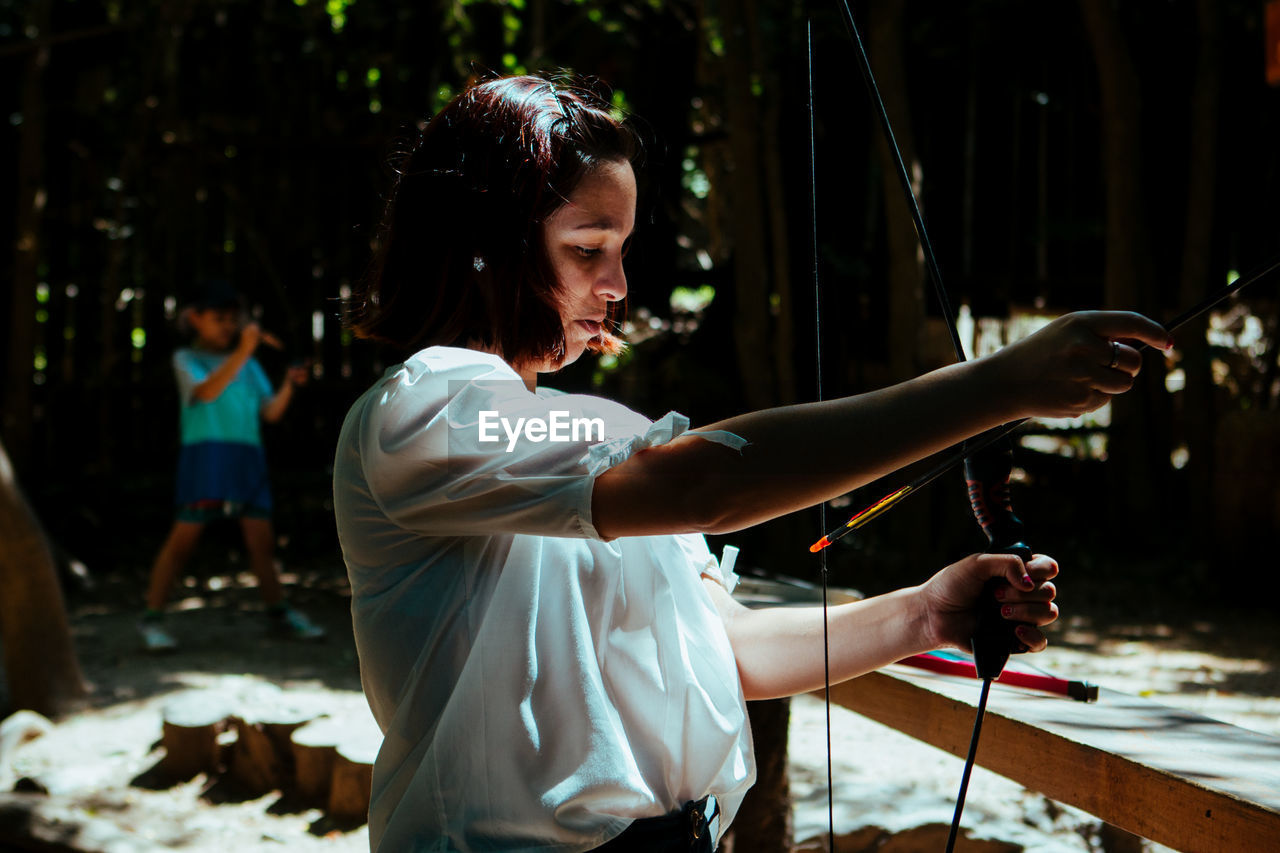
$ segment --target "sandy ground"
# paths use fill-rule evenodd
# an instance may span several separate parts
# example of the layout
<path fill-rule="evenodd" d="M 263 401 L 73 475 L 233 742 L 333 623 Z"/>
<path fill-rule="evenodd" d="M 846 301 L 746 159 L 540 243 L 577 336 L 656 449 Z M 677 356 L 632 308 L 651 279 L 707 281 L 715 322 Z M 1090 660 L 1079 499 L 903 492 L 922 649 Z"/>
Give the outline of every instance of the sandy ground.
<path fill-rule="evenodd" d="M 320 810 L 294 807 L 278 793 L 247 799 L 203 776 L 172 786 L 154 781 L 163 704 L 181 690 L 217 690 L 244 705 L 280 700 L 358 712 L 363 707 L 342 577 L 330 571 L 294 581 L 294 600 L 331 632 L 323 644 L 303 644 L 272 636 L 265 628 L 260 604 L 243 576 L 212 577 L 186 589 L 169 621 L 184 644 L 175 654 L 157 657 L 140 652 L 130 609 L 98 602 L 75 605 L 72 616 L 85 672 L 97 688 L 91 703 L 12 755 L 13 773 L 39 780 L 51 793 L 44 801 L 48 820 L 92 824 L 83 846 L 90 850 L 283 851 L 367 851 L 367 829 L 335 826 Z M 1176 630 L 1159 624 L 1110 625 L 1104 632 L 1083 618 L 1061 628 L 1050 651 L 1037 657 L 1034 663 L 1059 675 L 1081 678 L 1280 736 L 1280 677 L 1276 664 L 1277 638 L 1269 619 L 1256 617 L 1209 620 Z M 842 833 L 873 822 L 891 831 L 950 820 L 962 764 L 958 759 L 836 707 L 833 722 L 836 829 Z M 1097 821 L 978 768 L 971 783 L 965 822 L 979 836 L 1012 842 L 1037 853 L 1098 850 Z M 825 832 L 827 822 L 824 708 L 820 702 L 803 696 L 793 702 L 791 757 L 797 841 Z"/>

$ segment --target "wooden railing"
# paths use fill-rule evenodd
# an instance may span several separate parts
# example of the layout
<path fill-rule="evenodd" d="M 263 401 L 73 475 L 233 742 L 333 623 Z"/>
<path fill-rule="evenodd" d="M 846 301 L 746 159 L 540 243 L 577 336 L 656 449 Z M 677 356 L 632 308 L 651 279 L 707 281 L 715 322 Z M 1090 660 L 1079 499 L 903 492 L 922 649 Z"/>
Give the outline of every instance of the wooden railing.
<path fill-rule="evenodd" d="M 1114 826 L 1175 849 L 1197 853 L 1231 853 L 1280 851 L 1280 739 L 1104 688 L 1095 703 L 1086 704 L 1057 696 L 998 685 L 993 686 L 976 763 L 1061 803 L 1077 807 Z M 966 756 L 979 692 L 977 682 L 896 665 L 832 687 L 831 701 L 961 758 Z M 811 588 L 747 579 L 735 595 L 750 606 L 813 604 L 817 593 Z M 834 591 L 831 601 L 857 597 L 849 591 Z"/>

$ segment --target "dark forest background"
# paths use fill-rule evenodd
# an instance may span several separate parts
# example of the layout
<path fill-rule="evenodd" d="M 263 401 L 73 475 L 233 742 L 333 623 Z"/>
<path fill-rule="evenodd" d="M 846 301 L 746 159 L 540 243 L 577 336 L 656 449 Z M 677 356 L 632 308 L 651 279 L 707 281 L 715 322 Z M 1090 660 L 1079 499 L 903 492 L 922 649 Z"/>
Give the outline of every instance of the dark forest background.
<path fill-rule="evenodd" d="M 382 0 L 0 0 L 0 200 L 3 399 L 0 435 L 34 508 L 55 541 L 99 572 L 142 577 L 169 524 L 178 414 L 169 355 L 180 340 L 173 319 L 199 278 L 231 279 L 289 351 L 258 353 L 275 379 L 293 359 L 312 358 L 313 376 L 282 425 L 266 428 L 286 562 L 340 562 L 329 510 L 330 455 L 345 408 L 385 367 L 383 355 L 341 330 L 344 306 L 366 263 L 395 144 L 478 74 L 566 69 L 599 78 L 650 139 L 640 231 L 628 268 L 634 346 L 621 360 L 573 366 L 555 385 L 613 395 L 654 417 L 675 408 L 701 424 L 742 410 L 816 397 L 806 23 L 812 19 L 823 388 L 827 397 L 875 388 L 951 361 L 950 349 L 837 3 L 772 0 L 530 0 L 393 3 Z M 1040 318 L 1079 308 L 1112 306 L 1167 319 L 1280 251 L 1280 90 L 1267 82 L 1267 3 L 1256 0 L 911 3 L 881 0 L 853 5 L 926 215 L 953 304 L 964 305 L 989 343 Z M 1277 288 L 1266 280 L 1180 331 L 1174 357 L 1150 354 L 1139 387 L 1102 420 L 1046 427 L 1019 452 L 1015 501 L 1037 545 L 1086 579 L 1117 575 L 1194 600 L 1235 595 L 1241 584 L 1275 585 L 1270 565 L 1240 558 L 1269 542 L 1277 528 Z M 981 544 L 958 472 L 832 551 L 833 582 L 868 589 L 911 582 Z M 814 580 L 818 566 L 806 548 L 820 533 L 815 511 L 735 536 L 747 566 Z M 854 496 L 829 521 L 900 485 L 901 477 Z"/>

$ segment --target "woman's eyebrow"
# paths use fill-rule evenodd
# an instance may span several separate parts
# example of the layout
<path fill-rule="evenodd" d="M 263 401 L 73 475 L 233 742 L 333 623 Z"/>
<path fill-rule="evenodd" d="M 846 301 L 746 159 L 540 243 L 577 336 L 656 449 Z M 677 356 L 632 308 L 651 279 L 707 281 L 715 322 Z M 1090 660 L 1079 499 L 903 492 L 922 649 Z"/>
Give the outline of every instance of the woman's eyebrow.
<path fill-rule="evenodd" d="M 613 219 L 605 218 L 581 223 L 574 226 L 573 230 L 620 230 Z"/>
<path fill-rule="evenodd" d="M 597 230 L 621 232 L 620 225 L 613 219 L 608 218 L 581 223 L 572 227 L 571 231 L 588 230 Z M 629 238 L 635 231 L 634 225 L 631 232 L 625 236 Z"/>

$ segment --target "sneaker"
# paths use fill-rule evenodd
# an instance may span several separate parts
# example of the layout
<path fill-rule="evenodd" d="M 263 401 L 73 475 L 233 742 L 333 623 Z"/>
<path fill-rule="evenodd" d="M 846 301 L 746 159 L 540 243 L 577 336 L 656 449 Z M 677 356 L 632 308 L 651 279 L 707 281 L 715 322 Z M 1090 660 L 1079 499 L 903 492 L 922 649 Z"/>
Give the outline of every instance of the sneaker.
<path fill-rule="evenodd" d="M 160 620 L 144 618 L 137 623 L 137 627 L 142 639 L 144 649 L 149 652 L 156 653 L 170 652 L 176 650 L 178 645 L 175 639 L 166 629 Z"/>
<path fill-rule="evenodd" d="M 311 621 L 304 613 L 289 605 L 285 605 L 278 609 L 268 611 L 275 627 L 278 632 L 297 640 L 311 641 L 323 639 L 327 633 L 325 629 Z"/>

